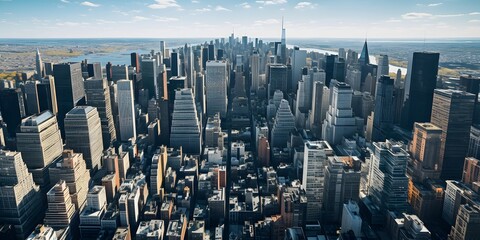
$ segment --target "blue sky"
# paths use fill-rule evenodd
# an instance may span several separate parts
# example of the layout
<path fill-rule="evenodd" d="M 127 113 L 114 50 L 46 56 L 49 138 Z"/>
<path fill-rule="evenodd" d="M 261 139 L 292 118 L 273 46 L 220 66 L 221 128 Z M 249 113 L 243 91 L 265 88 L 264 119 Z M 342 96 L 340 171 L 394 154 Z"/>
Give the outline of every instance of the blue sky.
<path fill-rule="evenodd" d="M 370 38 L 399 38 L 480 37 L 480 0 L 311 0 L 222 1 L 218 0 L 106 0 L 77 1 L 73 0 L 0 0 L 0 38 L 35 38 L 88 37 L 92 38 L 119 37 L 145 37 L 160 38 L 193 37 L 225 37 L 235 29 L 236 35 L 247 35 L 252 37 L 275 38 L 280 37 L 281 30 L 281 17 L 285 16 L 285 26 L 287 30 L 287 38 L 362 38 L 366 36 Z"/>

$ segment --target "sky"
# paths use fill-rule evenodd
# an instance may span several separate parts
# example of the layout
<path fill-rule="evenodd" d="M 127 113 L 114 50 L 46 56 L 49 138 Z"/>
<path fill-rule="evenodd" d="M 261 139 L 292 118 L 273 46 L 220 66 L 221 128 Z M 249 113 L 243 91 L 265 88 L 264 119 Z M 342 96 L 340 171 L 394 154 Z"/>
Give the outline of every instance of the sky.
<path fill-rule="evenodd" d="M 234 31 L 237 36 L 244 35 L 263 38 L 280 38 L 283 16 L 287 38 L 466 38 L 480 37 L 480 0 L 268 0 L 264 1 L 220 0 L 93 0 L 86 1 L 63 0 L 0 0 L 0 38 L 175 38 L 226 37 Z"/>

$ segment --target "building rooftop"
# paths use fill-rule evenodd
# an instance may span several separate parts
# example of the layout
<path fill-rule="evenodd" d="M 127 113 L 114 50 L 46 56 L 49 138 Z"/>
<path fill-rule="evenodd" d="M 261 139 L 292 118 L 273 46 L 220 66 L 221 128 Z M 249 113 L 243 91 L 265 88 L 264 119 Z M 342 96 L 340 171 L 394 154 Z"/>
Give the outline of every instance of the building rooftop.
<path fill-rule="evenodd" d="M 49 119 L 54 116 L 49 110 L 48 110 L 41 113 L 33 115 L 23 119 L 21 125 L 22 126 L 37 126 L 41 124 Z"/>

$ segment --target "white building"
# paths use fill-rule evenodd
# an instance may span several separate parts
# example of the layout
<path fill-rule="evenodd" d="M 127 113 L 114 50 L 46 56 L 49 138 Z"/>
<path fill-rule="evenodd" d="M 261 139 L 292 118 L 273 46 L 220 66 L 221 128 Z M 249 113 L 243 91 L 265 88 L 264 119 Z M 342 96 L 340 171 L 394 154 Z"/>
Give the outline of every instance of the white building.
<path fill-rule="evenodd" d="M 136 139 L 136 128 L 134 104 L 134 100 L 133 85 L 132 81 L 128 80 L 117 80 L 118 101 L 118 105 L 119 123 L 120 129 L 121 141 L 127 141 L 131 138 Z"/>
<path fill-rule="evenodd" d="M 228 80 L 227 61 L 208 61 L 206 64 L 206 94 L 207 112 L 207 116 L 211 116 L 218 112 L 219 112 L 221 117 L 226 117 L 227 107 L 227 92 Z"/>
<path fill-rule="evenodd" d="M 362 227 L 362 220 L 360 216 L 358 204 L 354 201 L 348 201 L 348 203 L 343 204 L 342 220 L 341 227 L 341 233 L 346 233 L 350 230 L 354 232 L 355 236 L 358 238 L 362 236 L 361 225 Z"/>

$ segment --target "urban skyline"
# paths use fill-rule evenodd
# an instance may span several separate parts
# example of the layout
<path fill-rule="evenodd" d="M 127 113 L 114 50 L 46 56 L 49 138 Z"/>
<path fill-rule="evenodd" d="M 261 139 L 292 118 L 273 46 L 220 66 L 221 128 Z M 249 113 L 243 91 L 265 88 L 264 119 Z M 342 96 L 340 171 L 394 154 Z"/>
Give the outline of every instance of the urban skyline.
<path fill-rule="evenodd" d="M 47 1 L 1 0 L 0 8 L 5 10 L 0 18 L 0 38 L 166 38 L 181 38 L 218 37 L 227 35 L 234 30 L 239 35 L 246 35 L 265 38 L 276 38 L 284 17 L 284 26 L 288 29 L 287 35 L 297 38 L 421 38 L 479 38 L 480 34 L 477 30 L 480 25 L 480 6 L 473 0 L 451 1 L 430 1 L 410 0 L 398 2 L 373 0 L 361 1 L 294 1 L 290 0 L 248 1 L 230 2 L 232 1 L 167 0 L 123 1 L 121 5 L 111 0 L 97 1 L 49 0 Z M 55 10 L 54 16 L 38 13 Z"/>

